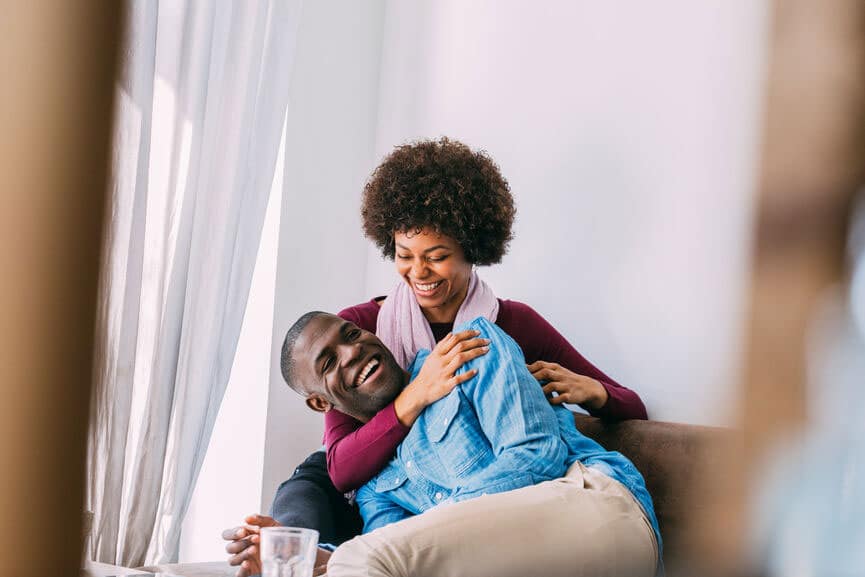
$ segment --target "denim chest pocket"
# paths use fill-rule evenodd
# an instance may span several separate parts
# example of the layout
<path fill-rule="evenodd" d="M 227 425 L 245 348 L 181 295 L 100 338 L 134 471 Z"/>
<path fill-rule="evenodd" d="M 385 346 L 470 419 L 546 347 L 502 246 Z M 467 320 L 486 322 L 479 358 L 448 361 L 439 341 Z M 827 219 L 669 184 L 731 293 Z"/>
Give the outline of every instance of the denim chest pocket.
<path fill-rule="evenodd" d="M 445 435 L 455 420 L 460 408 L 460 396 L 457 390 L 454 390 L 445 397 L 432 405 L 427 409 L 426 420 L 426 427 L 428 439 L 434 443 L 439 443 L 444 439 Z"/>
<path fill-rule="evenodd" d="M 404 472 L 389 468 L 379 474 L 375 482 L 375 491 L 378 493 L 385 493 L 393 491 L 405 484 L 408 478 Z"/>
<path fill-rule="evenodd" d="M 491 456 L 488 442 L 472 409 L 457 389 L 447 396 L 429 407 L 426 412 L 426 434 L 436 451 L 438 458 L 451 475 L 461 476 L 468 471 L 486 455 Z"/>

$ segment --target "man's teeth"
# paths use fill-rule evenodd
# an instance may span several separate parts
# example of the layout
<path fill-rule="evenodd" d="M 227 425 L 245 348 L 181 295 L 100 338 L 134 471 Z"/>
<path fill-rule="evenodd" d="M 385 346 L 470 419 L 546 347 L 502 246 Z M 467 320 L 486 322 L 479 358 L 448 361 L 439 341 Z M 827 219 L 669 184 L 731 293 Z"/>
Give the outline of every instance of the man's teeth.
<path fill-rule="evenodd" d="M 425 292 L 430 291 L 434 289 L 440 285 L 443 281 L 441 280 L 436 282 L 427 284 L 415 283 L 415 286 L 420 290 Z"/>
<path fill-rule="evenodd" d="M 356 382 L 356 386 L 363 384 L 371 372 L 378 366 L 379 362 L 377 359 L 371 359 L 364 367 L 359 374 Z"/>

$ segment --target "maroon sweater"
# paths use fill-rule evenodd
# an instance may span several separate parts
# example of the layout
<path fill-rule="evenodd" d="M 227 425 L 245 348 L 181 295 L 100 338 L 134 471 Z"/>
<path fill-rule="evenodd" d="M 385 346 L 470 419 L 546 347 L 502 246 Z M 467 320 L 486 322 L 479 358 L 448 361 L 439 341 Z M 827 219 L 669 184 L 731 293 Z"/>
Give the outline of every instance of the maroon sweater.
<path fill-rule="evenodd" d="M 512 337 L 522 349 L 526 362 L 530 364 L 539 360 L 557 363 L 573 372 L 593 378 L 604 386 L 608 394 L 608 401 L 599 409 L 589 411 L 592 415 L 611 420 L 647 419 L 644 405 L 636 393 L 620 385 L 587 360 L 548 322 L 528 305 L 515 301 L 499 299 L 499 310 L 496 324 Z M 328 472 L 336 488 L 343 492 L 358 488 L 383 469 L 392 457 L 398 444 L 406 437 L 410 428 L 402 425 L 397 418 L 392 402 L 365 424 L 333 408 L 325 414 L 325 438 Z M 374 333 L 380 308 L 374 300 L 342 310 L 338 316 Z M 452 330 L 452 323 L 430 323 L 436 342 Z"/>

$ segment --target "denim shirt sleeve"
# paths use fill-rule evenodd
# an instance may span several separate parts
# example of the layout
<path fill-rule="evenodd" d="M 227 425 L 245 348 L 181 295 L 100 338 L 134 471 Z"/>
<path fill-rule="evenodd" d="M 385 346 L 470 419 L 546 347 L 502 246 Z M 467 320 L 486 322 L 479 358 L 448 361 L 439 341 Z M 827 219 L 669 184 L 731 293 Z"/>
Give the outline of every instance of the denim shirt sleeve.
<path fill-rule="evenodd" d="M 375 491 L 371 484 L 375 482 L 376 477 L 373 480 L 361 487 L 356 494 L 356 501 L 364 522 L 363 533 L 367 533 L 376 529 L 412 516 L 412 514 L 389 498 L 387 494 L 382 494 Z"/>
<path fill-rule="evenodd" d="M 452 497 L 452 501 L 461 501 L 486 493 L 494 493 L 518 488 L 559 477 L 564 474 L 566 468 L 567 448 L 560 437 L 556 415 L 544 396 L 542 389 L 526 367 L 521 349 L 509 336 L 486 319 L 479 318 L 470 322 L 467 327 L 481 332 L 481 336 L 490 339 L 490 352 L 464 365 L 459 372 L 477 368 L 477 376 L 461 385 L 463 394 L 473 406 L 484 434 L 490 444 L 495 459 L 465 481 Z"/>

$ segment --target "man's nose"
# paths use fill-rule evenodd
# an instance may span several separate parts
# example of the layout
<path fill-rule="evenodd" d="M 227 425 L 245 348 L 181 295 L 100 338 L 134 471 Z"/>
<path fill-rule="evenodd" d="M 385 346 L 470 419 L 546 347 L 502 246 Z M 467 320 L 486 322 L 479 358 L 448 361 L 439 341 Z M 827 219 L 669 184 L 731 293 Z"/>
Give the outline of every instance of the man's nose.
<path fill-rule="evenodd" d="M 360 355 L 361 351 L 361 343 L 357 342 L 352 342 L 339 345 L 338 349 L 339 353 L 340 363 L 343 366 L 351 365 Z"/>

